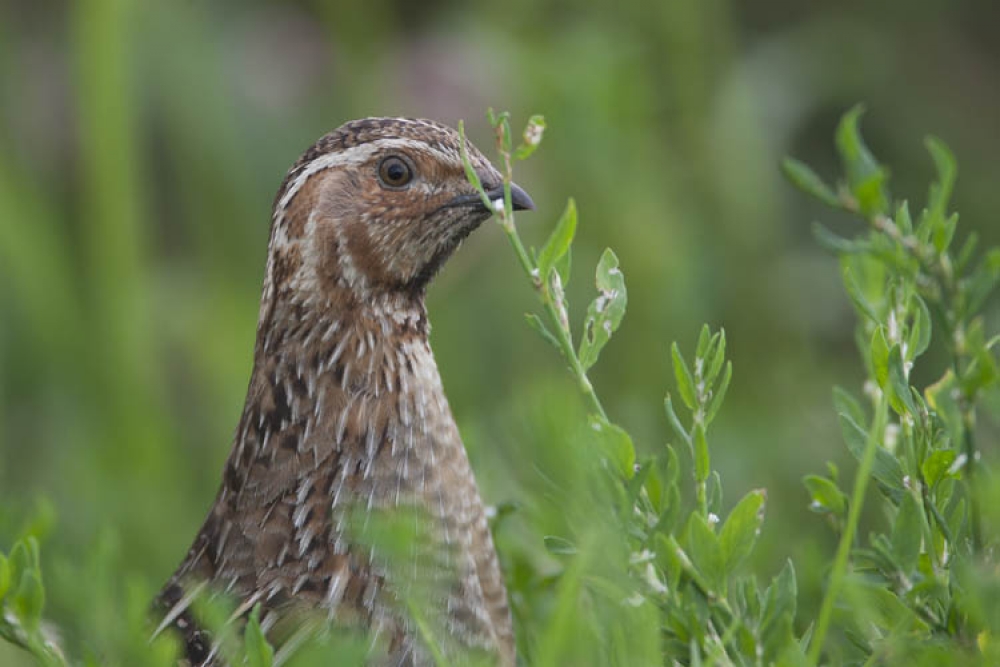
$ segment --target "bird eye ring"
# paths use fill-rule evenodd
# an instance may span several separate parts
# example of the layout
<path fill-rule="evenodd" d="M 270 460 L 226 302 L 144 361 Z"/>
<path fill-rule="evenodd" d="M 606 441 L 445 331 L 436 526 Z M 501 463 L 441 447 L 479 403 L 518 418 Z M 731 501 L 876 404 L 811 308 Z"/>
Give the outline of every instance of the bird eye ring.
<path fill-rule="evenodd" d="M 413 177 L 413 170 L 408 162 L 397 156 L 388 156 L 379 163 L 378 170 L 378 176 L 381 183 L 386 187 L 393 189 L 399 189 L 404 187 L 410 183 Z"/>

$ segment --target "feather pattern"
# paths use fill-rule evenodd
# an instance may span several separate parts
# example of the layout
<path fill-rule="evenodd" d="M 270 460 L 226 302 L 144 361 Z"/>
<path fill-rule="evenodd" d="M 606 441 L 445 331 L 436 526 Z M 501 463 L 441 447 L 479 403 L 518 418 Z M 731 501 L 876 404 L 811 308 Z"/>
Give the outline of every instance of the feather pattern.
<path fill-rule="evenodd" d="M 465 179 L 456 132 L 430 120 L 366 119 L 349 123 L 320 139 L 292 166 L 275 199 L 253 365 L 246 401 L 216 499 L 188 554 L 158 598 L 163 628 L 172 627 L 183 637 L 190 665 L 214 665 L 221 661 L 208 633 L 198 626 L 189 607 L 204 587 L 236 596 L 238 618 L 260 602 L 264 627 L 272 641 L 292 643 L 310 613 L 367 630 L 386 647 L 388 665 L 430 664 L 432 657 L 401 602 L 417 586 L 426 598 L 426 611 L 441 647 L 451 657 L 479 650 L 504 665 L 514 664 L 513 630 L 504 584 L 482 502 L 430 348 L 424 294 L 429 281 L 462 240 L 490 215 Z M 359 536 L 356 524 L 386 514 L 395 515 L 415 509 L 411 551 L 402 569 Z M 379 172 L 387 155 L 401 159 L 410 171 L 406 187 L 387 187 Z M 484 185 L 499 185 L 500 174 L 470 145 L 470 155 Z"/>

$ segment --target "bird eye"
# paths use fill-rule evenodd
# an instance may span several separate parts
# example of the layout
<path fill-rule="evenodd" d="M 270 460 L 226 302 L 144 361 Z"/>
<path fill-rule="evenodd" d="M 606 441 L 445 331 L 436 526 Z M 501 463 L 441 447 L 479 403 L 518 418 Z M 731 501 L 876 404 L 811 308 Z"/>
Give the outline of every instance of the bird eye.
<path fill-rule="evenodd" d="M 409 164 L 401 158 L 396 156 L 389 156 L 381 161 L 378 168 L 378 175 L 382 184 L 390 188 L 401 188 L 405 186 L 412 180 L 413 174 L 412 170 Z"/>

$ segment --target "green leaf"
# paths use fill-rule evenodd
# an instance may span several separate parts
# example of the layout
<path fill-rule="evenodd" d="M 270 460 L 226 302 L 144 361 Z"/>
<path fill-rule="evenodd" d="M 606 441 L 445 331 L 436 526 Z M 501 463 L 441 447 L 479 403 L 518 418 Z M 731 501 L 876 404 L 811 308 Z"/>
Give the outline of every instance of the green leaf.
<path fill-rule="evenodd" d="M 968 233 L 967 237 L 961 248 L 956 255 L 954 263 L 955 272 L 959 274 L 963 273 L 968 265 L 969 261 L 973 258 L 980 237 L 973 231 Z"/>
<path fill-rule="evenodd" d="M 666 448 L 667 452 L 667 456 L 665 464 L 665 476 L 664 481 L 667 486 L 675 486 L 679 480 L 680 472 L 679 458 L 674 447 L 667 445 Z"/>
<path fill-rule="evenodd" d="M 794 568 L 791 561 L 787 561 L 781 572 L 772 581 L 765 593 L 760 625 L 761 642 L 764 649 L 765 662 L 769 664 L 777 656 L 793 641 L 792 626 L 796 610 L 797 588 Z"/>
<path fill-rule="evenodd" d="M 645 475 L 643 486 L 653 511 L 659 514 L 665 509 L 664 480 L 664 475 L 665 467 L 663 459 L 658 456 L 654 456 L 646 461 L 642 466 L 642 470 Z"/>
<path fill-rule="evenodd" d="M 704 428 L 701 424 L 695 424 L 693 432 L 694 456 L 695 479 L 699 482 L 703 482 L 707 479 L 711 471 L 710 466 L 710 458 L 706 436 Z"/>
<path fill-rule="evenodd" d="M 955 212 L 936 227 L 932 236 L 932 242 L 936 250 L 940 253 L 944 253 L 950 245 L 954 236 L 956 230 L 959 217 Z"/>
<path fill-rule="evenodd" d="M 871 242 L 865 239 L 861 239 L 855 240 L 842 237 L 836 234 L 820 223 L 814 222 L 812 226 L 812 230 L 814 237 L 822 248 L 837 254 L 855 254 L 869 252 L 873 249 Z"/>
<path fill-rule="evenodd" d="M 940 140 L 934 137 L 926 137 L 925 145 L 933 160 L 938 174 L 938 180 L 931 185 L 928 197 L 927 215 L 932 229 L 932 241 L 940 253 L 949 245 L 954 232 L 954 224 L 946 221 L 947 209 L 957 174 L 957 164 L 953 155 L 948 147 Z"/>
<path fill-rule="evenodd" d="M 536 314 L 530 313 L 526 313 L 525 316 L 527 322 L 530 327 L 538 333 L 548 342 L 559 351 L 562 352 L 562 348 L 555 336 L 551 333 L 542 321 Z"/>
<path fill-rule="evenodd" d="M 904 493 L 900 506 L 893 525 L 891 540 L 893 557 L 903 573 L 909 576 L 913 573 L 917 565 L 922 542 L 922 524 L 921 515 L 923 511 L 911 493 Z"/>
<path fill-rule="evenodd" d="M 655 507 L 655 502 L 652 497 L 652 493 L 659 494 L 661 490 L 658 484 L 654 481 L 655 477 L 651 474 L 655 469 L 656 466 L 654 461 L 649 460 L 644 463 L 638 463 L 633 466 L 633 475 L 627 482 L 625 486 L 626 498 L 626 506 L 630 511 L 634 508 L 639 497 L 640 492 L 645 488 L 650 497 L 650 501 Z"/>
<path fill-rule="evenodd" d="M 910 415 L 915 417 L 919 414 L 915 405 L 903 364 L 900 346 L 894 343 L 888 357 L 888 368 L 889 398 L 891 407 L 900 415 Z"/>
<path fill-rule="evenodd" d="M 892 628 L 901 633 L 911 634 L 915 636 L 924 636 L 930 629 L 927 624 L 919 617 L 914 609 L 907 602 L 896 595 L 893 591 L 866 583 L 862 584 L 868 594 L 865 606 L 878 613 L 877 625 L 886 628 Z"/>
<path fill-rule="evenodd" d="M 842 277 L 844 285 L 849 297 L 857 310 L 860 314 L 865 316 L 874 322 L 879 323 L 880 319 L 876 313 L 874 308 L 867 299 L 864 294 L 854 275 L 854 271 L 848 263 L 844 262 L 842 265 Z"/>
<path fill-rule="evenodd" d="M 874 477 L 896 495 L 904 489 L 903 481 L 904 474 L 899 460 L 892 454 L 879 445 L 876 450 L 872 473 Z M 840 419 L 843 437 L 852 455 L 859 461 L 863 458 L 868 436 L 867 432 L 845 414 L 840 414 Z"/>
<path fill-rule="evenodd" d="M 878 163 L 862 139 L 859 128 L 859 122 L 864 110 L 863 105 L 856 105 L 842 117 L 836 132 L 836 143 L 848 180 L 848 186 L 863 213 L 868 214 L 884 213 L 888 206 L 888 196 L 885 190 L 888 174 Z"/>
<path fill-rule="evenodd" d="M 735 570 L 751 553 L 761 527 L 764 517 L 766 498 L 766 492 L 762 489 L 757 489 L 746 494 L 729 514 L 720 533 L 719 539 L 723 555 L 725 572 L 732 574 Z"/>
<path fill-rule="evenodd" d="M 928 487 L 932 489 L 941 480 L 949 476 L 954 476 L 949 471 L 955 460 L 957 455 L 955 451 L 951 450 L 937 450 L 930 454 L 923 462 L 921 466 L 921 472 L 924 480 Z"/>
<path fill-rule="evenodd" d="M 623 274 L 620 270 L 617 257 L 610 249 L 606 249 L 601 257 L 596 270 L 596 283 L 599 294 L 589 307 L 585 321 L 583 335 L 581 339 L 578 357 L 585 371 L 589 369 L 597 360 L 601 350 L 618 327 L 624 315 L 627 303 L 627 294 Z"/>
<path fill-rule="evenodd" d="M 732 376 L 732 366 L 731 362 L 726 362 L 726 368 L 719 386 L 714 390 L 714 394 L 711 401 L 705 416 L 705 421 L 706 425 L 711 424 L 722 405 Z"/>
<path fill-rule="evenodd" d="M 666 584 L 669 590 L 676 590 L 681 576 L 683 572 L 683 566 L 676 550 L 666 532 L 658 532 L 655 541 L 657 560 L 657 564 L 666 576 Z"/>
<path fill-rule="evenodd" d="M 504 153 L 511 153 L 512 149 L 512 134 L 510 122 L 510 113 L 505 111 L 500 114 L 499 121 L 499 128 L 501 129 L 500 140 L 500 144 L 501 148 Z"/>
<path fill-rule="evenodd" d="M 272 667 L 274 659 L 274 650 L 268 642 L 260 626 L 260 604 L 258 603 L 250 614 L 245 631 L 245 645 L 248 667 Z"/>
<path fill-rule="evenodd" d="M 924 353 L 931 342 L 932 328 L 930 313 L 925 301 L 918 295 L 914 294 L 912 298 L 915 305 L 916 316 L 910 330 L 907 355 L 908 360 L 914 360 Z"/>
<path fill-rule="evenodd" d="M 671 347 L 671 353 L 675 378 L 679 392 L 686 406 L 691 410 L 695 410 L 697 406 L 697 401 L 694 383 L 690 369 L 683 357 L 678 345 L 675 341 Z"/>
<path fill-rule="evenodd" d="M 696 351 L 696 358 L 704 359 L 706 357 L 710 347 L 713 342 L 713 337 L 707 324 L 704 323 L 700 331 Z"/>
<path fill-rule="evenodd" d="M 817 475 L 808 475 L 803 478 L 803 482 L 810 494 L 811 500 L 810 510 L 831 513 L 841 518 L 846 510 L 846 496 L 831 480 Z"/>
<path fill-rule="evenodd" d="M 712 470 L 706 482 L 706 494 L 707 508 L 709 512 L 718 515 L 722 513 L 723 491 L 720 475 L 717 470 Z"/>
<path fill-rule="evenodd" d="M 924 392 L 925 398 L 928 404 L 936 413 L 946 425 L 950 438 L 956 443 L 960 442 L 964 431 L 964 424 L 961 409 L 955 394 L 960 391 L 953 371 L 949 368 L 939 380 L 926 388 Z"/>
<path fill-rule="evenodd" d="M 786 157 L 781 164 L 782 170 L 786 178 L 797 188 L 803 192 L 818 199 L 829 206 L 840 208 L 841 202 L 833 190 L 806 164 L 791 157 Z"/>
<path fill-rule="evenodd" d="M 725 330 L 721 329 L 718 333 L 712 336 L 710 348 L 711 354 L 711 358 L 701 355 L 706 361 L 708 370 L 704 377 L 706 384 L 711 385 L 722 368 L 725 361 L 726 341 Z"/>
<path fill-rule="evenodd" d="M 965 336 L 965 343 L 972 360 L 962 372 L 961 383 L 963 393 L 967 396 L 974 396 L 997 381 L 998 374 L 996 362 L 990 349 L 984 338 L 982 319 L 977 318 L 968 329 Z"/>
<path fill-rule="evenodd" d="M 681 505 L 679 486 L 675 484 L 667 486 L 662 505 L 659 509 L 660 514 L 656 524 L 651 532 L 656 533 L 673 533 L 680 515 Z"/>
<path fill-rule="evenodd" d="M 987 252 L 984 258 L 968 278 L 966 290 L 968 305 L 966 310 L 970 313 L 976 313 L 993 292 L 1000 277 L 1000 248 L 993 248 Z"/>
<path fill-rule="evenodd" d="M 577 224 L 577 212 L 574 200 L 570 198 L 564 211 L 548 239 L 539 253 L 537 261 L 539 273 L 543 280 L 548 280 L 549 273 L 569 249 L 573 240 Z"/>
<path fill-rule="evenodd" d="M 684 428 L 673 407 L 672 400 L 669 394 L 665 398 L 664 402 L 666 415 L 671 426 L 679 438 L 690 447 L 692 443 L 690 434 Z"/>
<path fill-rule="evenodd" d="M 897 206 L 895 220 L 896 225 L 904 235 L 910 235 L 913 231 L 913 226 L 907 201 L 903 201 Z"/>
<path fill-rule="evenodd" d="M 713 592 L 721 589 L 724 582 L 724 560 L 719 539 L 700 514 L 691 513 L 688 523 L 688 543 L 689 553 L 696 568 L 706 580 Z"/>
<path fill-rule="evenodd" d="M 11 574 L 11 567 L 6 557 L 0 552 L 0 607 L 2 607 L 2 603 L 5 596 L 10 587 L 12 577 Z"/>
<path fill-rule="evenodd" d="M 887 385 L 889 370 L 889 346 L 885 334 L 884 327 L 878 326 L 875 330 L 872 337 L 870 352 L 870 356 L 873 374 L 880 388 L 885 389 Z"/>
<path fill-rule="evenodd" d="M 27 540 L 19 540 L 15 544 L 10 553 L 9 560 L 12 576 L 12 582 L 19 582 L 22 575 L 26 572 L 34 569 L 34 560 L 29 548 L 29 544 Z"/>
<path fill-rule="evenodd" d="M 26 629 L 30 632 L 34 632 L 38 627 L 40 622 L 45 600 L 44 589 L 38 571 L 33 568 L 23 572 L 17 589 L 11 598 L 11 607 Z"/>
<path fill-rule="evenodd" d="M 590 421 L 591 427 L 598 436 L 601 447 L 617 472 L 624 478 L 629 479 L 634 475 L 635 455 L 635 449 L 631 438 L 625 430 L 618 426 L 597 415 L 590 415 Z"/>
<path fill-rule="evenodd" d="M 846 414 L 854 421 L 860 424 L 866 422 L 867 418 L 861 405 L 849 392 L 836 385 L 833 390 L 833 401 L 835 409 L 838 414 Z"/>
<path fill-rule="evenodd" d="M 522 142 L 515 151 L 513 157 L 516 160 L 523 160 L 530 156 L 537 149 L 541 142 L 546 126 L 544 117 L 540 115 L 533 115 L 529 119 L 522 134 Z"/>
<path fill-rule="evenodd" d="M 559 556 L 576 555 L 578 550 L 575 544 L 568 540 L 559 536 L 547 535 L 543 537 L 543 543 L 546 549 L 550 554 Z"/>
<path fill-rule="evenodd" d="M 567 249 L 564 255 L 557 261 L 555 263 L 554 267 L 559 275 L 561 281 L 564 286 L 569 284 L 571 272 L 572 260 L 572 248 L 570 245 Z"/>

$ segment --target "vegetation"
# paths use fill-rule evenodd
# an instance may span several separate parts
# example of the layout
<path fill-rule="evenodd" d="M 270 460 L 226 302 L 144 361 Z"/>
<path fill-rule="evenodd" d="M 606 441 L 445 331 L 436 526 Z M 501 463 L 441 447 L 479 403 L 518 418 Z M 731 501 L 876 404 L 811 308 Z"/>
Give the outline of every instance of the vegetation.
<path fill-rule="evenodd" d="M 785 160 L 784 172 L 798 188 L 866 223 L 866 229 L 848 237 L 817 224 L 814 235 L 839 258 L 843 284 L 857 315 L 856 344 L 866 376 L 860 392 L 834 388 L 834 403 L 846 448 L 858 463 L 851 481 L 831 462 L 824 473 L 804 477 L 812 511 L 835 532 L 837 543 L 820 567 L 826 583 L 815 615 L 800 611 L 795 559 L 789 559 L 766 584 L 748 565 L 760 540 L 769 497 L 765 489 L 751 489 L 726 510 L 723 477 L 714 467 L 709 435 L 733 376 L 725 332 L 705 326 L 687 355 L 676 342 L 670 349 L 675 388 L 665 399 L 665 425 L 673 434 L 665 447 L 636 447 L 630 434 L 610 417 L 589 374 L 622 322 L 627 303 L 626 281 L 616 255 L 605 249 L 596 266 L 596 294 L 577 329 L 568 300 L 577 212 L 572 199 L 540 248 L 528 250 L 514 221 L 509 188 L 514 164 L 535 152 L 546 125 L 533 116 L 515 148 L 509 114 L 490 115 L 507 194 L 496 216 L 542 309 L 527 323 L 558 351 L 583 399 L 539 425 L 545 446 L 532 466 L 545 484 L 530 506 L 500 505 L 495 523 L 517 623 L 520 655 L 530 665 L 592 664 L 779 665 L 860 664 L 995 664 L 1000 658 L 1000 578 L 994 553 L 1000 540 L 994 472 L 978 450 L 976 435 L 979 411 L 998 413 L 996 345 L 1000 336 L 989 337 L 981 311 L 1000 279 L 1000 248 L 978 253 L 975 234 L 956 245 L 958 216 L 948 209 L 957 167 L 948 149 L 936 138 L 926 141 L 938 175 L 918 216 L 888 193 L 888 173 L 860 138 L 858 106 L 842 118 L 835 139 L 845 178 L 833 189 L 800 161 Z M 88 570 L 100 577 L 62 576 L 78 607 L 69 633 L 75 658 L 67 660 L 42 619 L 46 600 L 38 544 L 52 522 L 44 506 L 0 564 L 0 636 L 33 654 L 41 664 L 173 664 L 176 647 L 168 636 L 147 645 L 146 606 L 151 589 L 143 579 L 120 575 L 112 537 L 101 540 Z M 218 600 L 200 610 L 207 624 L 220 629 L 230 661 L 250 665 L 323 664 L 322 649 L 361 659 L 367 645 L 324 628 L 300 651 L 275 654 L 260 632 L 255 611 L 240 638 L 225 630 L 228 609 Z M 915 385 L 933 340 L 945 350 L 947 361 L 939 376 Z M 871 534 L 861 537 L 861 520 L 867 514 Z M 491 207 L 471 167 L 466 172 Z M 531 547 L 544 542 L 547 555 Z"/>
<path fill-rule="evenodd" d="M 865 100 L 864 137 L 882 164 L 893 166 L 889 219 L 896 223 L 896 200 L 908 199 L 911 220 L 919 222 L 928 182 L 940 179 L 919 138 L 930 129 L 944 138 L 962 164 L 949 209 L 962 212 L 949 251 L 953 260 L 973 233 L 984 249 L 1000 245 L 1000 132 L 1000 40 L 996 39 L 997 5 L 943 0 L 807 3 L 791 0 L 583 3 L 542 0 L 341 3 L 303 0 L 192 3 L 133 0 L 77 0 L 60 4 L 7 0 L 0 9 L 0 550 L 13 563 L 16 543 L 35 537 L 44 585 L 43 623 L 75 663 L 133 665 L 152 659 L 145 628 L 148 601 L 181 560 L 211 503 L 246 393 L 272 198 L 286 168 L 314 139 L 346 120 L 378 113 L 434 118 L 453 126 L 464 116 L 471 141 L 484 150 L 494 143 L 481 109 L 501 105 L 520 121 L 542 110 L 548 123 L 543 149 L 513 168 L 539 209 L 516 217 L 524 246 L 542 248 L 572 194 L 580 217 L 572 244 L 572 279 L 562 285 L 577 351 L 600 257 L 611 246 L 628 281 L 628 313 L 587 374 L 609 419 L 630 433 L 640 465 L 657 456 L 666 469 L 668 441 L 678 454 L 678 544 L 698 497 L 688 445 L 674 431 L 658 402 L 667 391 L 686 431 L 693 421 L 674 380 L 670 342 L 675 340 L 693 375 L 701 322 L 724 330 L 733 378 L 707 433 L 709 464 L 722 481 L 720 524 L 753 489 L 766 489 L 765 520 L 738 577 L 754 576 L 763 590 L 792 563 L 796 587 L 795 638 L 814 637 L 846 517 L 829 485 L 803 476 L 825 477 L 850 499 L 859 461 L 845 445 L 831 387 L 842 386 L 863 408 L 851 418 L 867 435 L 876 413 L 869 370 L 856 343 L 859 318 L 842 280 L 840 250 L 824 249 L 809 229 L 814 219 L 850 243 L 872 239 L 870 217 L 845 210 L 836 184 L 834 208 L 789 186 L 777 164 L 794 154 L 833 185 L 842 170 L 830 133 L 853 101 Z M 636 590 L 631 544 L 616 544 L 620 519 L 605 512 L 620 480 L 601 471 L 587 416 L 593 413 L 563 358 L 519 317 L 529 309 L 550 323 L 499 226 L 489 223 L 469 238 L 429 291 L 432 345 L 485 501 L 497 507 L 496 538 L 514 596 L 521 653 L 537 662 L 562 649 L 579 662 L 610 662 L 610 646 L 652 647 L 662 618 L 647 605 L 625 609 L 616 603 Z M 995 535 L 1000 395 L 995 385 L 979 389 L 971 441 L 981 456 L 975 469 L 984 555 L 935 564 L 935 581 L 948 580 L 949 635 L 920 610 L 920 651 L 951 651 L 958 636 L 964 651 L 940 663 L 980 662 L 996 637 L 989 536 Z M 877 534 L 891 538 L 897 503 L 870 477 L 820 661 L 864 663 L 885 621 L 863 627 L 853 600 L 890 587 L 874 557 Z M 908 382 L 936 414 L 949 414 L 931 389 L 953 365 L 952 339 L 930 293 L 919 292 L 932 321 L 930 344 L 909 370 Z M 540 649 L 558 610 L 567 634 L 628 612 L 630 627 Z M 994 292 L 978 310 L 986 340 L 1000 329 L 1000 300 Z M 854 279 L 872 306 L 880 303 L 868 263 L 853 255 Z M 0 666 L 29 667 L 37 660 L 19 646 L 0 640 Z M 970 519 L 965 464 L 931 495 L 951 489 Z M 555 596 L 570 566 L 582 593 L 556 609 Z M 886 642 L 871 664 L 905 661 L 904 646 Z M 900 448 L 901 417 L 889 405 L 885 419 Z M 615 585 L 598 599 L 589 586 L 597 580 Z M 914 574 L 912 592 L 930 600 Z M 980 265 L 976 255 L 957 277 Z"/>

